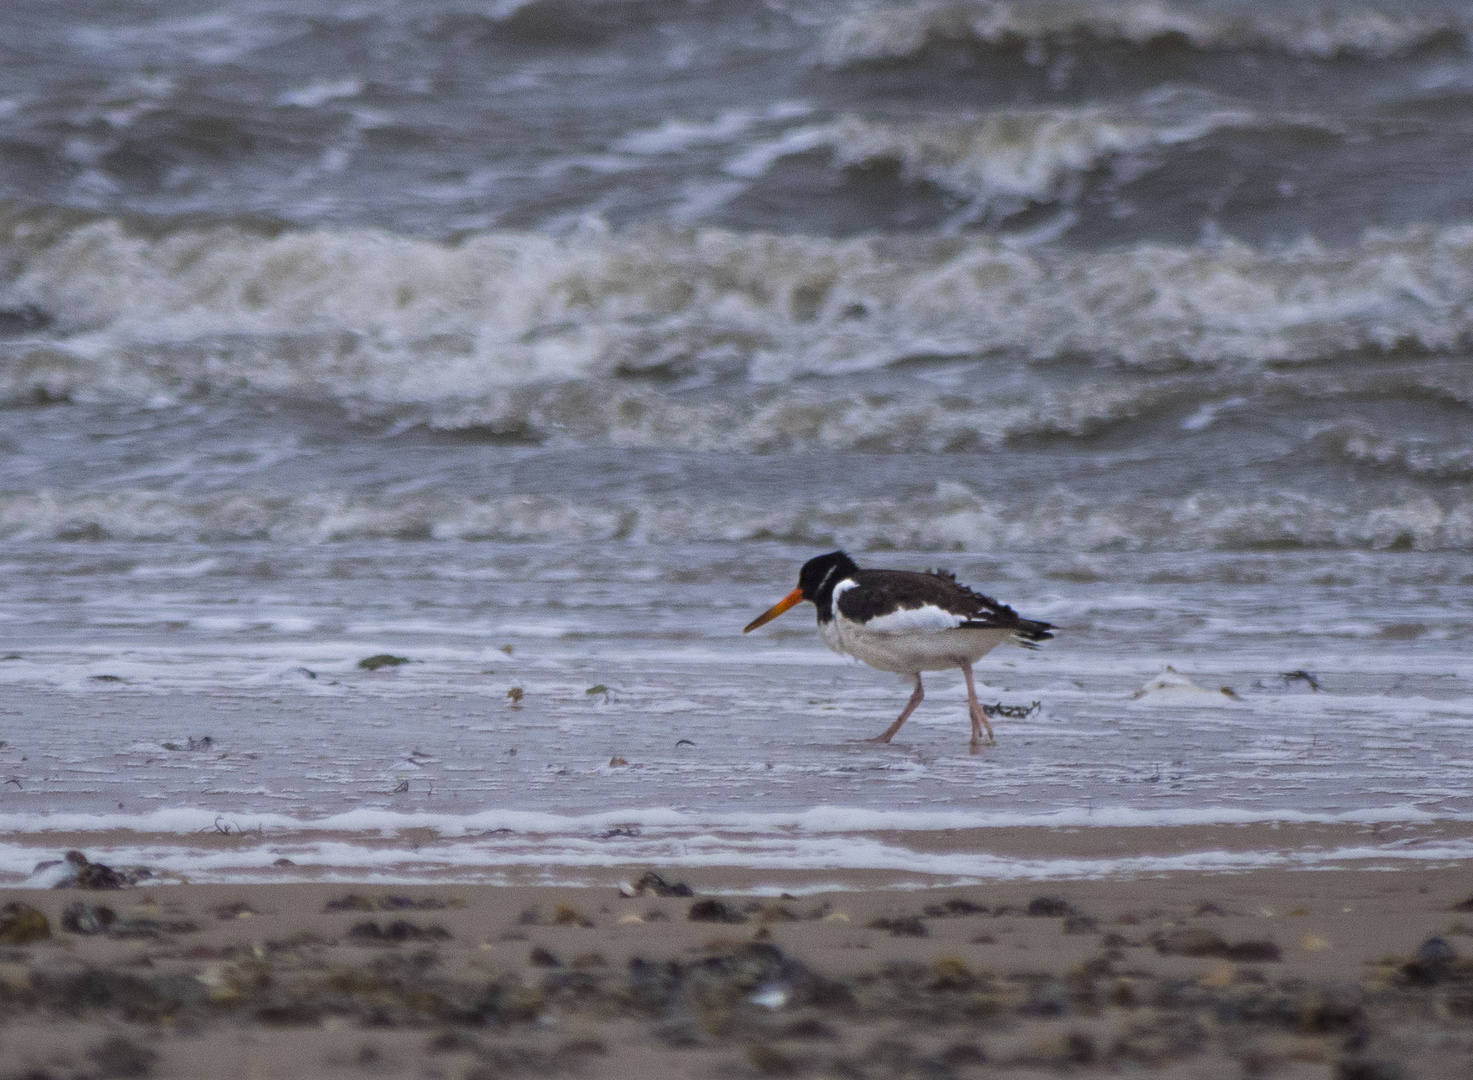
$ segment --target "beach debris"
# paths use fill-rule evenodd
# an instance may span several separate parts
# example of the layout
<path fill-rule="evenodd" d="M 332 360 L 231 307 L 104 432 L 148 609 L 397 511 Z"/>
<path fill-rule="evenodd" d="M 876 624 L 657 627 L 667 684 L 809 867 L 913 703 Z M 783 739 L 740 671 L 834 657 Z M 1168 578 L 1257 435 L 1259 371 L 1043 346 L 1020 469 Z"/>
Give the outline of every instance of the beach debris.
<path fill-rule="evenodd" d="M 377 921 L 367 921 L 354 925 L 347 933 L 348 939 L 358 944 L 375 945 L 393 945 L 411 942 L 443 941 L 451 938 L 450 932 L 439 926 L 421 927 L 404 920 L 396 920 L 383 927 Z"/>
<path fill-rule="evenodd" d="M 689 921 L 735 924 L 748 922 L 747 916 L 725 902 L 714 899 L 707 899 L 694 902 L 689 909 L 688 916 Z"/>
<path fill-rule="evenodd" d="M 1313 692 L 1321 692 L 1322 688 L 1317 676 L 1313 673 L 1302 669 L 1281 673 L 1279 677 L 1287 686 L 1297 682 L 1302 682 Z"/>
<path fill-rule="evenodd" d="M 155 939 L 166 934 L 193 933 L 200 929 L 197 924 L 183 920 L 163 920 L 141 917 L 121 917 L 111 908 L 104 905 L 92 905 L 80 900 L 67 906 L 61 917 L 62 928 L 72 933 L 87 936 L 105 935 L 120 939 Z"/>
<path fill-rule="evenodd" d="M 456 906 L 454 900 L 448 902 L 435 897 L 426 897 L 416 898 L 399 895 L 385 895 L 378 899 L 377 905 L 380 910 L 390 911 L 401 910 L 442 910 L 448 907 Z"/>
<path fill-rule="evenodd" d="M 1215 690 L 1210 690 L 1195 683 L 1189 678 L 1168 665 L 1163 671 L 1132 694 L 1132 700 L 1138 700 L 1149 697 L 1158 697 L 1169 701 L 1204 695 L 1200 700 L 1209 701 L 1215 698 L 1233 700 L 1242 700 L 1230 687 L 1221 687 Z"/>
<path fill-rule="evenodd" d="M 338 912 L 349 911 L 356 912 L 414 910 L 442 910 L 456 904 L 433 897 L 414 898 L 396 895 L 385 895 L 376 899 L 356 893 L 349 893 L 342 897 L 328 900 L 324 906 L 324 912 Z"/>
<path fill-rule="evenodd" d="M 1152 935 L 1151 943 L 1161 955 L 1171 955 L 1191 957 L 1214 957 L 1241 962 L 1274 962 L 1282 959 L 1278 945 L 1269 940 L 1246 941 L 1230 944 L 1218 934 L 1197 927 L 1184 927 Z"/>
<path fill-rule="evenodd" d="M 518 925 L 527 926 L 576 926 L 588 928 L 594 927 L 596 923 L 577 908 L 565 903 L 559 903 L 550 917 L 544 917 L 541 909 L 537 907 L 526 908 L 518 917 Z"/>
<path fill-rule="evenodd" d="M 750 1003 L 774 1010 L 783 1008 L 788 1002 L 791 996 L 787 987 L 781 983 L 767 983 L 759 986 L 747 999 Z"/>
<path fill-rule="evenodd" d="M 386 653 L 381 653 L 360 659 L 357 664 L 358 668 L 369 671 L 375 671 L 385 667 L 395 667 L 412 662 L 407 658 Z"/>
<path fill-rule="evenodd" d="M 682 738 L 676 742 L 675 747 L 678 748 L 683 745 L 687 745 L 693 747 L 697 744 L 691 740 L 686 738 Z"/>
<path fill-rule="evenodd" d="M 1026 907 L 1026 914 L 1035 917 L 1063 917 L 1071 914 L 1073 909 L 1067 900 L 1061 897 L 1040 895 L 1033 898 Z"/>
<path fill-rule="evenodd" d="M 1432 986 L 1444 980 L 1449 974 L 1458 958 L 1456 951 L 1443 937 L 1433 936 L 1423 941 L 1413 959 L 1401 967 L 1401 974 L 1407 982 L 1415 985 Z"/>
<path fill-rule="evenodd" d="M 877 917 L 866 924 L 868 929 L 886 930 L 894 937 L 912 937 L 921 938 L 929 936 L 929 932 L 919 917 L 913 916 L 897 916 L 893 917 Z"/>
<path fill-rule="evenodd" d="M 530 950 L 528 957 L 529 965 L 537 967 L 555 968 L 562 967 L 562 962 L 554 953 L 542 946 L 536 946 Z"/>
<path fill-rule="evenodd" d="M 628 898 L 649 894 L 662 897 L 692 897 L 694 893 L 690 886 L 682 882 L 669 882 L 656 872 L 652 870 L 645 872 L 634 884 L 622 883 L 619 887 L 620 896 Z"/>
<path fill-rule="evenodd" d="M 124 683 L 125 681 L 122 677 L 110 674 L 101 674 L 97 675 L 89 676 L 88 681 L 107 683 Z"/>
<path fill-rule="evenodd" d="M 242 900 L 218 905 L 209 909 L 210 913 L 220 920 L 225 921 L 253 918 L 261 914 L 249 904 Z"/>
<path fill-rule="evenodd" d="M 106 933 L 117 920 L 116 913 L 110 908 L 103 905 L 91 905 L 80 901 L 69 905 L 64 911 L 61 920 L 62 929 L 81 935 L 88 936 Z"/>
<path fill-rule="evenodd" d="M 960 958 L 953 956 L 937 958 L 933 965 L 935 976 L 928 988 L 935 990 L 956 990 L 967 989 L 976 982 L 976 978 L 970 969 Z"/>
<path fill-rule="evenodd" d="M 573 925 L 581 927 L 590 928 L 596 925 L 593 920 L 589 918 L 573 906 L 565 904 L 557 904 L 552 921 L 554 925 Z"/>
<path fill-rule="evenodd" d="M 136 884 L 154 876 L 152 871 L 143 867 L 134 867 L 115 869 L 100 863 L 91 863 L 81 851 L 73 850 L 66 853 L 63 860 L 62 876 L 54 883 L 53 888 L 72 888 L 102 890 L 119 889 Z M 37 865 L 36 872 L 56 866 L 53 862 L 45 862 Z"/>
<path fill-rule="evenodd" d="M 11 902 L 0 908 L 0 945 L 22 945 L 51 938 L 52 934 L 48 918 L 39 910 L 23 903 Z"/>
<path fill-rule="evenodd" d="M 520 708 L 523 699 L 525 695 L 523 689 L 519 686 L 514 686 L 507 691 L 505 696 L 510 699 L 512 708 Z"/>
<path fill-rule="evenodd" d="M 510 644 L 503 644 L 499 650 L 509 657 L 514 654 L 514 646 Z"/>
<path fill-rule="evenodd" d="M 1027 705 L 1005 705 L 1000 702 L 990 705 L 984 704 L 982 708 L 985 715 L 990 718 L 1000 717 L 1014 719 L 1024 719 L 1041 710 L 1042 705 L 1041 701 L 1036 700 Z"/>
<path fill-rule="evenodd" d="M 936 918 L 963 917 L 988 913 L 989 909 L 985 906 L 960 897 L 952 897 L 940 904 L 927 905 L 923 910 L 925 917 Z"/>
<path fill-rule="evenodd" d="M 248 829 L 227 820 L 221 815 L 217 815 L 212 825 L 198 831 L 201 832 L 229 836 L 243 836 L 248 833 L 253 833 L 258 837 L 264 837 L 264 825 L 260 823 L 253 829 Z"/>
<path fill-rule="evenodd" d="M 615 756 L 610 758 L 609 765 L 611 767 L 622 767 L 628 765 L 628 761 L 624 758 L 620 756 Z"/>
<path fill-rule="evenodd" d="M 610 694 L 610 689 L 607 685 L 601 684 L 597 684 L 588 688 L 584 691 L 585 695 L 592 697 L 602 695 L 606 703 Z"/>

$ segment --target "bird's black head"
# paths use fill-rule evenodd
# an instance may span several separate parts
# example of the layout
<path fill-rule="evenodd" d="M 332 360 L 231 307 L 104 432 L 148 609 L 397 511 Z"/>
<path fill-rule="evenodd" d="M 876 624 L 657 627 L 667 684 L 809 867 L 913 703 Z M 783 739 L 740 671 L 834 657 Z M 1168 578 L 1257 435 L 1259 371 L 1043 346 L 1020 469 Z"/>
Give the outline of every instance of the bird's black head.
<path fill-rule="evenodd" d="M 831 596 L 833 587 L 846 577 L 859 569 L 856 563 L 841 550 L 815 557 L 806 562 L 800 570 L 798 588 L 803 598 L 818 605 L 821 612 L 827 608 L 827 603 L 820 603 L 821 599 L 825 601 Z"/>
<path fill-rule="evenodd" d="M 745 633 L 760 627 L 805 600 L 816 603 L 820 623 L 831 620 L 831 598 L 834 587 L 848 575 L 858 570 L 857 565 L 841 550 L 810 559 L 801 569 L 798 586 L 771 608 L 755 619 L 744 628 Z"/>

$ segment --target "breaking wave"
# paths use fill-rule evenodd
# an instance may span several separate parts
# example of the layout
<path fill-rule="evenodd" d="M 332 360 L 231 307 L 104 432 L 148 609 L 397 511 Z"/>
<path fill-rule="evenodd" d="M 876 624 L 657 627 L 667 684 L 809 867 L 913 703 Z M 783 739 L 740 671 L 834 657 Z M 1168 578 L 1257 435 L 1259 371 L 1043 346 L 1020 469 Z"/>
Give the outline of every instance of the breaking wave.
<path fill-rule="evenodd" d="M 583 501 L 550 495 L 373 497 L 339 493 L 228 493 L 196 497 L 132 490 L 91 493 L 52 490 L 0 495 L 0 538 L 15 540 L 99 540 L 324 542 L 369 539 L 529 542 L 735 542 L 781 540 L 816 547 L 841 545 L 858 549 L 1123 551 L 1288 548 L 1473 550 L 1473 502 L 1418 496 L 1367 502 L 1355 507 L 1299 493 L 1230 494 L 1203 490 L 1180 498 L 1093 499 L 1063 490 L 1012 505 L 985 498 L 964 485 L 943 480 L 929 498 L 898 500 L 819 500 L 788 506 L 724 501 L 632 499 Z"/>
<path fill-rule="evenodd" d="M 871 167 L 888 164 L 897 167 L 905 181 L 929 183 L 971 203 L 974 209 L 1012 214 L 1030 203 L 1074 202 L 1080 193 L 1082 176 L 1125 158 L 1139 171 L 1144 157 L 1155 151 L 1200 140 L 1218 131 L 1253 127 L 1323 125 L 1304 118 L 1265 118 L 1241 108 L 1205 108 L 1197 101 L 1187 110 L 1166 95 L 1133 112 L 1096 107 L 1017 110 L 901 126 L 849 116 L 832 123 L 796 128 L 769 142 L 751 148 L 725 166 L 728 172 L 745 177 L 759 176 L 778 158 L 826 149 L 839 167 Z"/>
<path fill-rule="evenodd" d="M 712 383 L 786 384 L 812 376 L 844 376 L 937 359 L 1086 360 L 1100 368 L 1245 370 L 1365 352 L 1450 350 L 1473 338 L 1473 225 L 1428 227 L 1373 235 L 1341 249 L 1306 241 L 1280 251 L 1233 242 L 1187 246 L 1145 245 L 1094 253 L 1032 250 L 989 238 L 837 240 L 699 229 L 619 233 L 593 227 L 568 237 L 492 231 L 447 244 L 365 229 L 291 231 L 269 236 L 230 226 L 144 233 L 107 218 L 74 223 L 16 212 L 6 221 L 12 272 L 0 295 L 0 401 L 173 400 L 182 395 L 244 391 L 330 401 L 370 413 L 417 406 L 473 424 L 494 420 L 511 393 L 592 379 L 662 389 Z"/>
<path fill-rule="evenodd" d="M 1323 7 L 1302 11 L 1263 9 L 1206 10 L 1154 0 L 1122 0 L 1022 3 L 999 0 L 919 3 L 864 3 L 834 22 L 825 33 L 822 56 L 831 66 L 915 57 L 934 41 L 956 41 L 991 47 L 1022 45 L 1041 59 L 1046 53 L 1086 42 L 1113 42 L 1135 47 L 1178 42 L 1199 50 L 1258 50 L 1319 59 L 1350 57 L 1388 58 L 1448 40 L 1466 45 L 1469 27 L 1465 16 L 1451 13 L 1422 14 L 1364 8 Z"/>
<path fill-rule="evenodd" d="M 1440 442 L 1433 439 L 1409 435 L 1387 436 L 1364 424 L 1336 424 L 1316 434 L 1315 440 L 1323 447 L 1351 462 L 1402 473 L 1418 478 L 1459 482 L 1473 481 L 1473 450 L 1466 439 L 1456 442 Z"/>

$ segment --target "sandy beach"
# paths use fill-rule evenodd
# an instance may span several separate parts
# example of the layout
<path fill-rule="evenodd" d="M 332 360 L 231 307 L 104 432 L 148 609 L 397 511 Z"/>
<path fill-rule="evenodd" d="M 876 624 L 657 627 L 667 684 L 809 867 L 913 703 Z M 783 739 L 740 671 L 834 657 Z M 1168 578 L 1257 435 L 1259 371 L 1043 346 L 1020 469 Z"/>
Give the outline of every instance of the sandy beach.
<path fill-rule="evenodd" d="M 8 0 L 0 20 L 0 1080 L 368 1080 L 1159 1077 L 1198 1080 L 1470 1080 L 1473 1061 L 1473 0 Z M 855 594 L 866 571 L 942 571 L 1044 631 L 926 680 L 915 714 L 879 744 L 916 689 L 900 653 L 957 664 L 981 602 L 930 582 Z M 855 564 L 780 620 L 743 632 L 836 548 Z M 848 596 L 872 646 L 833 653 L 834 596 Z M 979 712 L 997 741 L 970 745 Z"/>
<path fill-rule="evenodd" d="M 477 1080 L 498 1076 L 725 1077 L 820 1075 L 867 1078 L 1131 1074 L 1182 1077 L 1270 1076 L 1364 1080 L 1468 1076 L 1473 1064 L 1473 961 L 1473 877 L 1464 866 L 1395 871 L 1360 870 L 1280 871 L 904 890 L 867 887 L 799 895 L 752 895 L 751 871 L 673 873 L 641 887 L 373 887 L 318 884 L 166 885 L 106 890 L 10 890 L 0 928 L 3 1075 L 33 1077 L 414 1077 Z"/>

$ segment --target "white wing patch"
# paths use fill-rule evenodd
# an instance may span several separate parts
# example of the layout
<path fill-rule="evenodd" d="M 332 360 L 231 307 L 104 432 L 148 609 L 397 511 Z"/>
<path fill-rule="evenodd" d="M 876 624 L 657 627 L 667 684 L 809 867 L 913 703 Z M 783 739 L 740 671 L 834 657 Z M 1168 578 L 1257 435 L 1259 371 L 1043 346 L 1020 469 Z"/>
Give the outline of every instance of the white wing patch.
<path fill-rule="evenodd" d="M 956 614 L 933 605 L 925 605 L 918 608 L 903 609 L 870 619 L 862 625 L 865 631 L 886 634 L 903 634 L 937 632 L 957 628 L 967 621 L 967 616 Z"/>

